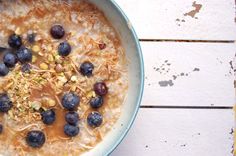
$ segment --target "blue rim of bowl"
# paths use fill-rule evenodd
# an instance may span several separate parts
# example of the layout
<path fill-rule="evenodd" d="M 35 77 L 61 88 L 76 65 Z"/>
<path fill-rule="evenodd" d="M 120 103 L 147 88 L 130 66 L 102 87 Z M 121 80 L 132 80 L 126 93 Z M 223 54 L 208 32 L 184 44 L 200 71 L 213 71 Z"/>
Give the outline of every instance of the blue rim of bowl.
<path fill-rule="evenodd" d="M 125 137 L 129 131 L 134 122 L 134 121 L 136 117 L 141 103 L 144 87 L 144 64 L 142 52 L 138 37 L 132 25 L 132 23 L 130 29 L 131 31 L 133 39 L 134 37 L 136 48 L 137 46 L 138 51 L 139 61 L 141 69 L 140 71 L 141 71 L 139 76 L 141 77 L 140 84 L 140 89 L 137 101 L 137 104 L 134 112 L 132 117 L 131 118 L 127 127 L 125 130 L 116 142 L 112 147 L 106 154 L 107 155 L 109 155 L 115 150 Z M 130 21 L 124 12 L 114 0 L 110 0 L 110 1 L 112 5 L 118 12 L 124 20 L 128 23 L 130 23 Z"/>

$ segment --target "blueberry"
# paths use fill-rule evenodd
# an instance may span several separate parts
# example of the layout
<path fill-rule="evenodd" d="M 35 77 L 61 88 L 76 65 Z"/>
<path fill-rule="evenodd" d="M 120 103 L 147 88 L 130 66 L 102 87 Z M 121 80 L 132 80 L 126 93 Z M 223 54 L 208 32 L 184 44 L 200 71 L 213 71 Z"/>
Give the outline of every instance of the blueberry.
<path fill-rule="evenodd" d="M 0 122 L 0 135 L 3 131 L 3 126 Z"/>
<path fill-rule="evenodd" d="M 73 125 L 67 124 L 65 124 L 64 128 L 64 132 L 67 136 L 72 137 L 73 137 L 79 134 L 79 127 Z"/>
<path fill-rule="evenodd" d="M 77 124 L 79 120 L 79 116 L 77 112 L 73 111 L 74 112 L 67 112 L 65 116 L 65 118 L 66 122 L 72 125 L 77 125 Z"/>
<path fill-rule="evenodd" d="M 102 124 L 103 120 L 102 115 L 98 112 L 92 112 L 88 115 L 87 119 L 88 125 L 92 127 L 98 127 Z"/>
<path fill-rule="evenodd" d="M 50 110 L 43 111 L 41 114 L 42 119 L 43 123 L 49 125 L 53 124 L 54 120 L 55 122 L 56 116 L 55 111 L 52 109 L 48 109 Z"/>
<path fill-rule="evenodd" d="M 91 63 L 87 61 L 83 63 L 82 63 L 80 67 L 80 73 L 85 76 L 89 76 L 87 77 L 91 76 L 94 69 L 94 65 Z"/>
<path fill-rule="evenodd" d="M 9 97 L 6 93 L 1 93 L 0 96 L 0 112 L 8 112 L 11 108 L 13 106 L 12 102 Z"/>
<path fill-rule="evenodd" d="M 45 142 L 45 135 L 42 131 L 34 130 L 29 132 L 28 132 L 26 137 L 26 141 L 28 145 L 34 148 L 38 148 L 42 147 L 42 146 Z"/>
<path fill-rule="evenodd" d="M 71 51 L 71 47 L 69 43 L 67 41 L 63 41 L 65 42 L 60 43 L 58 47 L 58 54 L 61 56 L 68 56 L 69 55 Z"/>
<path fill-rule="evenodd" d="M 0 63 L 0 76 L 5 76 L 9 73 L 9 69 L 8 68 L 4 63 Z"/>
<path fill-rule="evenodd" d="M 22 40 L 20 36 L 15 34 L 13 34 L 9 36 L 8 42 L 9 46 L 16 49 L 20 48 L 22 44 Z"/>
<path fill-rule="evenodd" d="M 103 97 L 101 96 L 95 96 L 97 97 L 93 97 L 90 101 L 90 106 L 93 108 L 98 108 L 102 106 L 103 104 Z"/>
<path fill-rule="evenodd" d="M 32 34 L 28 34 L 27 37 L 28 42 L 32 44 L 33 42 L 34 44 L 35 40 L 36 34 L 34 33 L 30 33 Z"/>
<path fill-rule="evenodd" d="M 94 84 L 94 90 L 97 95 L 103 96 L 107 94 L 108 93 L 108 89 L 105 83 L 103 82 L 96 82 L 98 83 Z"/>
<path fill-rule="evenodd" d="M 62 104 L 65 109 L 70 110 L 74 110 L 79 106 L 80 100 L 80 98 L 74 93 L 70 92 L 65 94 L 64 95 L 62 98 Z"/>
<path fill-rule="evenodd" d="M 14 67 L 17 62 L 17 58 L 16 55 L 10 52 L 6 53 L 3 57 L 3 61 L 6 66 L 10 68 Z"/>
<path fill-rule="evenodd" d="M 59 39 L 63 38 L 63 37 L 65 33 L 65 32 L 64 28 L 60 25 L 54 25 L 53 27 L 52 25 L 50 32 L 53 38 L 55 39 Z"/>
<path fill-rule="evenodd" d="M 17 51 L 17 56 L 18 60 L 22 63 L 31 62 L 32 60 L 32 51 L 30 49 L 23 47 L 21 48 Z"/>
<path fill-rule="evenodd" d="M 24 73 L 30 73 L 31 68 L 30 64 L 26 63 L 21 66 L 21 71 Z"/>

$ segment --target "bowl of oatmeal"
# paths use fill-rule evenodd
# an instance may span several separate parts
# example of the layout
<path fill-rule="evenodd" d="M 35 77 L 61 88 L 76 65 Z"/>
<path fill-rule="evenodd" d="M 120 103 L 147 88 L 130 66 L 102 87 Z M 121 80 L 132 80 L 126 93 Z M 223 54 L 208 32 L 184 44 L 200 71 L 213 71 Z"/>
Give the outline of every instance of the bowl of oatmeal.
<path fill-rule="evenodd" d="M 134 120 L 138 110 L 142 95 L 144 73 L 141 49 L 136 35 L 128 19 L 114 1 L 102 0 L 91 0 L 87 1 L 77 0 L 40 0 L 36 1 L 30 0 L 14 0 L 12 1 L 0 1 L 0 109 L 0 155 L 82 155 L 101 156 L 110 154 L 126 135 Z"/>

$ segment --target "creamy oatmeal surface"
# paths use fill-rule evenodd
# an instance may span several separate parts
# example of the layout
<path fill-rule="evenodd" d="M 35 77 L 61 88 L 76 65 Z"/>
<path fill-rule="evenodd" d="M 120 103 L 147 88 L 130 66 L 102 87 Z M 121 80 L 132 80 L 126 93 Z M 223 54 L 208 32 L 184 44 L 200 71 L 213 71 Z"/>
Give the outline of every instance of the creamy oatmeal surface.
<path fill-rule="evenodd" d="M 121 45 L 119 38 L 114 30 L 102 13 L 94 6 L 86 2 L 50 0 L 13 0 L 9 1 L 0 1 L 0 60 L 1 58 L 0 70 L 0 155 L 79 155 L 95 147 L 104 137 L 120 116 L 122 104 L 124 100 L 128 88 L 127 69 L 127 65 L 124 51 Z"/>

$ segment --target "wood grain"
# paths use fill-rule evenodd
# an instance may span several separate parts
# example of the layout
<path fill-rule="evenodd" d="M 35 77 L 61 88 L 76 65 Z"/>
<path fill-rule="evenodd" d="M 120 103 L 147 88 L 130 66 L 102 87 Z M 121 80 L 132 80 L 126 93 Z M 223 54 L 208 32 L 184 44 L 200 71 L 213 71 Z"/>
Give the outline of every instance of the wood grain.
<path fill-rule="evenodd" d="M 197 8 L 193 6 L 194 0 L 183 0 L 179 1 L 173 0 L 147 0 L 149 1 L 141 0 L 115 0 L 129 17 L 131 22 L 136 30 L 140 39 L 177 39 L 200 40 L 235 40 L 236 38 L 235 10 L 235 4 L 234 0 L 196 0 L 196 5 L 202 5 L 198 13 Z"/>
<path fill-rule="evenodd" d="M 171 43 L 163 42 L 141 42 L 144 57 L 145 67 L 145 88 L 142 105 L 175 106 L 232 106 L 235 102 L 234 84 L 235 76 L 230 64 L 231 60 L 234 67 L 235 63 L 236 59 L 235 55 L 236 53 L 236 44 L 222 43 L 181 43 L 175 42 Z"/>
<path fill-rule="evenodd" d="M 158 109 L 141 109 L 136 120 L 134 125 L 131 129 L 127 136 L 114 152 L 110 156 L 126 156 L 130 155 L 141 156 L 211 156 L 232 156 L 231 152 L 233 143 L 233 135 L 230 134 L 234 123 L 232 110 L 202 110 Z"/>

